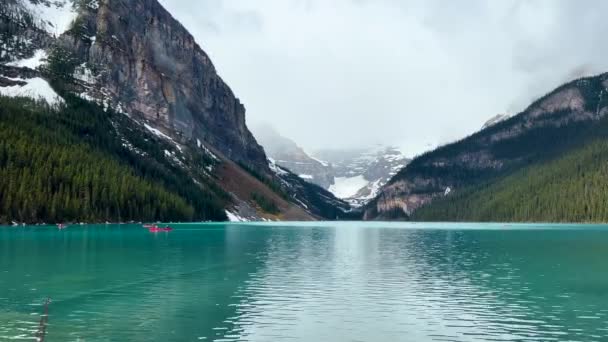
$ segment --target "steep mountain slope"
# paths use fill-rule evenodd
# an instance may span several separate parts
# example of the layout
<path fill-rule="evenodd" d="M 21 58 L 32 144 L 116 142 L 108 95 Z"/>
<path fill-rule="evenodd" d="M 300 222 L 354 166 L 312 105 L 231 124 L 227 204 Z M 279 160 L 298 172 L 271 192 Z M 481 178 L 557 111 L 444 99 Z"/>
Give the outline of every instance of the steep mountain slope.
<path fill-rule="evenodd" d="M 482 127 L 482 130 L 488 128 L 497 124 L 503 121 L 507 120 L 512 116 L 508 114 L 498 114 L 490 118 L 487 122 L 486 121 Z"/>
<path fill-rule="evenodd" d="M 316 184 L 326 189 L 335 182 L 332 167 L 325 162 L 316 159 L 307 154 L 305 151 L 292 140 L 281 135 L 269 123 L 252 125 L 252 129 L 256 138 L 262 145 L 268 155 L 278 164 L 290 170 L 309 182 Z"/>
<path fill-rule="evenodd" d="M 251 219 L 312 219 L 324 217 L 321 208 L 327 205 L 339 211 L 345 208 L 343 203 L 320 192 L 315 196 L 304 196 L 311 190 L 298 182 L 286 184 L 285 179 L 271 170 L 266 155 L 246 126 L 244 107 L 217 74 L 213 65 L 188 32 L 156 0 L 6 0 L 0 8 L 0 44 L 4 47 L 0 64 L 0 94 L 12 97 L 20 96 L 41 98 L 55 107 L 39 109 L 33 114 L 62 119 L 69 108 L 86 121 L 86 112 L 99 110 L 107 115 L 97 119 L 99 126 L 93 127 L 97 139 L 117 148 L 99 151 L 102 146 L 89 146 L 83 150 L 102 154 L 118 163 L 121 170 L 145 181 L 158 182 L 161 189 L 177 194 L 197 192 L 196 186 L 208 192 L 180 198 L 196 212 L 195 202 L 210 203 L 230 211 L 230 216 Z M 158 158 L 182 170 L 171 173 L 155 171 L 153 180 L 137 166 L 142 163 L 162 163 Z M 128 217 L 146 220 L 157 218 L 149 211 Z M 205 216 L 195 213 L 190 219 L 223 219 L 226 215 Z M 66 129 L 76 136 L 87 133 L 70 124 Z M 182 178 L 175 187 L 167 187 L 168 178 Z M 233 191 L 246 183 L 248 192 Z M 276 196 L 290 193 L 279 202 Z M 100 221 L 100 215 L 86 216 Z M 100 127 L 114 127 L 105 132 Z M 330 219 L 340 216 L 332 212 Z M 130 206 L 137 207 L 139 202 L 133 202 Z M 156 161 L 147 160 L 153 154 Z M 79 102 L 73 95 L 85 100 Z M 158 202 L 151 205 L 157 210 Z M 111 220 L 118 217 L 105 215 Z M 5 218 L 15 216 L 4 213 Z M 260 181 L 250 182 L 251 177 Z M 228 180 L 227 175 L 237 177 Z M 86 193 L 81 191 L 71 195 Z"/>
<path fill-rule="evenodd" d="M 352 209 L 348 202 L 337 198 L 330 192 L 317 185 L 308 182 L 297 175 L 282 167 L 276 164 L 271 164 L 271 168 L 280 178 L 284 188 L 287 188 L 286 193 L 293 198 L 308 210 L 317 213 L 322 217 L 339 220 L 356 220 L 361 219 L 362 212 Z"/>
<path fill-rule="evenodd" d="M 268 171 L 265 154 L 246 127 L 244 107 L 218 75 L 211 61 L 183 26 L 172 17 L 156 0 L 133 0 L 128 2 L 102 0 L 95 2 L 90 2 L 80 10 L 73 26 L 67 33 L 61 36 L 50 57 L 63 60 L 60 72 L 75 75 L 78 82 L 68 87 L 83 97 L 143 118 L 155 128 L 191 139 L 198 139 L 216 148 L 229 159 L 243 163 L 260 171 Z"/>
<path fill-rule="evenodd" d="M 444 198 L 438 199 L 414 212 L 412 219 L 424 221 L 455 221 L 536 222 L 608 222 L 608 133 L 608 120 L 602 119 L 601 132 L 587 144 L 566 153 L 563 157 L 537 165 L 526 167 L 496 181 L 469 187 Z"/>
<path fill-rule="evenodd" d="M 320 158 L 328 161 L 332 167 L 335 178 L 335 183 L 328 189 L 337 196 L 345 199 L 355 206 L 360 206 L 366 203 L 375 197 L 382 186 L 388 182 L 395 174 L 409 163 L 410 159 L 403 155 L 404 154 L 395 147 L 377 146 L 372 148 L 344 150 L 337 149 L 329 150 L 321 150 L 314 152 Z"/>
<path fill-rule="evenodd" d="M 30 99 L 13 99 L 0 97 L 0 200 L 0 223 L 21 222 L 37 223 L 46 222 L 103 222 L 107 221 L 120 222 L 145 219 L 151 221 L 201 221 L 226 219 L 224 208 L 230 200 L 230 196 L 212 181 L 207 171 L 219 163 L 211 155 L 186 153 L 197 146 L 178 146 L 162 139 L 150 137 L 147 130 L 120 114 L 104 112 L 101 108 L 74 97 L 66 98 L 65 104 L 58 107 L 50 107 L 44 102 L 35 102 Z"/>
<path fill-rule="evenodd" d="M 507 120 L 500 122 L 458 142 L 444 146 L 415 159 L 386 185 L 378 196 L 366 207 L 365 219 L 378 219 L 406 218 L 421 207 L 430 203 L 439 198 L 456 196 L 460 192 L 482 184 L 492 184 L 509 175 L 531 165 L 538 165 L 563 156 L 567 153 L 586 144 L 590 131 L 597 127 L 608 112 L 608 76 L 604 74 L 594 77 L 584 78 L 565 84 L 535 102 L 523 112 Z"/>

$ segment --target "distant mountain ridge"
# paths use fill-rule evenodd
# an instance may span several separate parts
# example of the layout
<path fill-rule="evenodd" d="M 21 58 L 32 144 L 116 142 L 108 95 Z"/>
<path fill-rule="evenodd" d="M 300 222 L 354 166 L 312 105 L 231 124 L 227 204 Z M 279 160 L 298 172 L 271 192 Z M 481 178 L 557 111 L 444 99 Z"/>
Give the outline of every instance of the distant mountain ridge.
<path fill-rule="evenodd" d="M 527 168 L 544 165 L 579 150 L 591 143 L 590 138 L 603 139 L 602 131 L 598 129 L 606 119 L 608 107 L 608 74 L 579 79 L 563 85 L 536 101 L 520 114 L 490 125 L 478 132 L 455 143 L 446 145 L 417 157 L 405 168 L 398 173 L 365 208 L 365 219 L 401 219 L 411 217 L 432 220 L 451 219 L 455 217 L 467 217 L 476 218 L 466 203 L 478 203 L 470 201 L 485 187 L 491 187 Z M 451 202 L 453 208 L 461 208 L 461 215 L 446 215 L 451 210 L 441 210 L 433 205 L 439 203 Z M 548 196 L 556 203 L 561 195 L 557 190 Z M 558 209 L 549 205 L 545 214 L 548 219 L 553 217 L 550 212 Z M 484 218 L 492 221 L 492 214 L 490 210 Z M 425 214 L 416 216 L 416 212 L 421 209 Z M 495 219 L 509 219 L 498 214 Z M 513 214 L 513 218 L 524 217 Z M 582 174 L 572 174 L 578 178 Z M 536 220 L 543 215 L 535 215 Z"/>
<path fill-rule="evenodd" d="M 334 170 L 335 182 L 329 189 L 339 197 L 344 198 L 355 206 L 359 206 L 363 205 L 375 197 L 381 188 L 395 175 L 411 161 L 397 148 L 389 146 L 378 145 L 367 149 L 358 149 L 342 150 L 338 149 L 330 150 L 319 150 L 314 153 L 320 158 L 328 161 Z"/>
<path fill-rule="evenodd" d="M 261 123 L 252 126 L 255 136 L 262 144 L 268 154 L 276 164 L 292 171 L 306 181 L 316 184 L 331 192 L 336 196 L 345 200 L 355 207 L 359 207 L 375 197 L 377 193 L 384 184 L 410 161 L 400 150 L 394 147 L 379 145 L 368 148 L 340 149 L 329 149 L 313 151 L 312 155 L 308 153 L 294 141 L 281 135 L 272 125 L 265 123 Z"/>
<path fill-rule="evenodd" d="M 262 145 L 269 156 L 278 164 L 290 170 L 299 175 L 303 179 L 327 189 L 334 183 L 333 168 L 325 162 L 312 157 L 308 154 L 292 140 L 283 136 L 271 125 L 267 123 L 259 123 L 251 126 L 256 138 Z"/>

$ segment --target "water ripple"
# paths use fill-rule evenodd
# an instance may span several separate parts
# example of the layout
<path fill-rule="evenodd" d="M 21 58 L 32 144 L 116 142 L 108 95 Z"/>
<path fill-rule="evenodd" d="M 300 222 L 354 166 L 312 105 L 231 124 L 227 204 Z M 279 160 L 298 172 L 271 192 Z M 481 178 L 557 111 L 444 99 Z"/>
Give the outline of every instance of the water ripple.
<path fill-rule="evenodd" d="M 0 340 L 18 339 L 35 340 L 44 297 L 52 297 L 48 331 L 48 341 L 201 341 L 600 341 L 608 337 L 608 274 L 603 266 L 608 253 L 608 232 L 599 230 L 544 230 L 520 229 L 509 231 L 457 228 L 426 230 L 373 227 L 365 228 L 360 224 L 298 227 L 228 226 L 215 229 L 193 226 L 162 236 L 152 236 L 138 228 L 85 227 L 57 236 L 56 232 L 28 229 L 15 233 L 0 231 L 0 270 L 5 270 L 0 277 Z"/>

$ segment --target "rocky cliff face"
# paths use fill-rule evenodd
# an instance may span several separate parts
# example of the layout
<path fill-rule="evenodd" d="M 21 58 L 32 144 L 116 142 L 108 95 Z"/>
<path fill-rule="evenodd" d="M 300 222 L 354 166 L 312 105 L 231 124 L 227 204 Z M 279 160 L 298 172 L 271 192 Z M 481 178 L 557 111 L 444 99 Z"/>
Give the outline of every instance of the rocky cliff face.
<path fill-rule="evenodd" d="M 155 0 L 122 1 L 118 0 L 8 0 L 0 9 L 0 36 L 3 48 L 0 57 L 0 64 L 26 60 L 42 53 L 37 63 L 28 66 L 30 71 L 43 65 L 41 59 L 48 59 L 50 70 L 46 70 L 48 78 L 60 78 L 67 90 L 84 98 L 144 120 L 152 126 L 176 138 L 199 140 L 214 147 L 227 157 L 269 175 L 265 154 L 245 125 L 245 108 L 218 75 L 211 61 L 183 26 L 178 22 Z M 5 76 L 4 83 L 16 77 Z"/>
<path fill-rule="evenodd" d="M 59 37 L 54 50 L 57 58 L 72 61 L 73 73 L 76 83 L 72 89 L 83 97 L 140 117 L 155 127 L 169 134 L 189 139 L 198 139 L 214 147 L 227 157 L 261 171 L 267 171 L 265 154 L 246 127 L 244 107 L 218 75 L 211 61 L 184 27 L 178 22 L 155 0 L 98 0 L 78 5 L 78 14 L 71 29 Z"/>
<path fill-rule="evenodd" d="M 366 208 L 365 219 L 382 219 L 401 218 L 409 216 L 412 212 L 440 196 L 447 196 L 464 187 L 482 182 L 524 165 L 528 165 L 566 148 L 571 141 L 588 125 L 592 125 L 608 113 L 608 75 L 602 75 L 595 77 L 580 79 L 564 85 L 538 100 L 523 112 L 513 117 L 494 123 L 477 133 L 458 142 L 444 146 L 415 159 L 392 179 Z"/>

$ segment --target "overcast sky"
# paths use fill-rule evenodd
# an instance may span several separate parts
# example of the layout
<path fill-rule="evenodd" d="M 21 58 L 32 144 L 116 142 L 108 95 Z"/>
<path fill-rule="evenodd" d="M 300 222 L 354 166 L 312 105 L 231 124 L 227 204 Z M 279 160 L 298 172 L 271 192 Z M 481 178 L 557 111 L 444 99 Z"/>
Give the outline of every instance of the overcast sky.
<path fill-rule="evenodd" d="M 427 145 L 449 142 L 474 132 L 489 118 L 500 113 L 521 111 L 533 100 L 566 81 L 576 77 L 608 71 L 608 33 L 608 1 L 507 0 L 228 0 L 161 0 L 168 10 L 191 31 L 201 46 L 211 57 L 219 73 L 246 106 L 248 122 L 269 121 L 282 133 L 309 150 L 326 147 L 358 147 L 379 143 L 400 145 L 411 155 L 423 151 Z"/>

